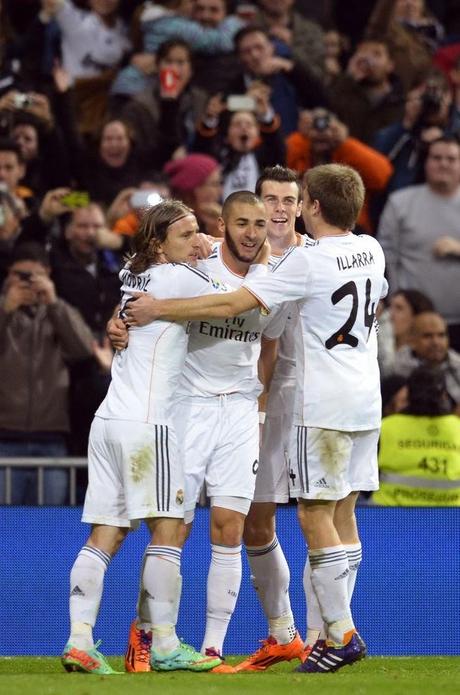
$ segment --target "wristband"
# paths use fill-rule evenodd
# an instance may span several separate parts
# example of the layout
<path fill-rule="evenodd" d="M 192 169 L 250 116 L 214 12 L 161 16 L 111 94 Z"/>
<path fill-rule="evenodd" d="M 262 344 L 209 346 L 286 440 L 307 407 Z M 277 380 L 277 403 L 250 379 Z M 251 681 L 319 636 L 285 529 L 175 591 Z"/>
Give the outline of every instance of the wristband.
<path fill-rule="evenodd" d="M 265 422 L 266 416 L 266 412 L 260 411 L 258 412 L 259 420 L 259 424 L 264 424 Z"/>

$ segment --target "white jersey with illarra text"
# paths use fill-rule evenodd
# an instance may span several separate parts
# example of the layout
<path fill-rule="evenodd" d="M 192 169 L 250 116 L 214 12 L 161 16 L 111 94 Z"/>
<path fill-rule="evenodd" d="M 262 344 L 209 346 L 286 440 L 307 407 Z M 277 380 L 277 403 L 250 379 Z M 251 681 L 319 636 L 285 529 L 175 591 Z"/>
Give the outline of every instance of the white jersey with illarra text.
<path fill-rule="evenodd" d="M 268 316 L 264 315 L 257 309 L 237 316 L 225 319 L 207 319 L 191 322 L 188 352 L 178 390 L 178 397 L 212 397 L 218 395 L 236 393 L 255 398 L 263 389 L 258 378 L 257 364 L 260 352 L 262 335 L 272 339 L 278 338 L 285 326 L 286 316 L 284 309 L 278 310 Z M 214 248 L 210 256 L 199 264 L 200 269 L 206 270 L 214 279 L 219 280 L 226 286 L 237 290 L 247 278 L 268 274 L 265 266 L 253 265 L 246 276 L 236 274 L 228 268 L 222 257 L 222 246 L 219 242 Z"/>
<path fill-rule="evenodd" d="M 168 424 L 173 414 L 173 405 L 177 396 L 177 387 L 183 370 L 188 340 L 187 324 L 158 320 L 141 327 L 132 327 L 129 331 L 129 343 L 127 348 L 115 354 L 112 366 L 112 379 L 107 395 L 95 414 L 103 418 L 118 419 L 160 424 Z M 132 274 L 127 266 L 119 274 L 122 283 L 120 316 L 134 292 L 144 292 L 160 299 L 191 297 L 232 290 L 221 282 L 215 280 L 199 269 L 185 264 L 165 264 L 152 265 L 143 273 Z"/>
<path fill-rule="evenodd" d="M 387 285 L 384 275 L 385 262 L 380 243 L 368 235 L 357 236 L 350 233 L 342 235 L 323 237 L 309 248 L 294 248 L 282 257 L 270 274 L 245 280 L 244 286 L 256 296 L 262 305 L 271 310 L 284 301 L 296 301 L 299 309 L 299 325 L 296 334 L 297 386 L 294 413 L 294 423 L 314 427 L 348 431 L 359 431 L 379 428 L 381 419 L 381 404 L 376 335 L 374 320 L 375 311 L 380 298 L 386 295 Z"/>

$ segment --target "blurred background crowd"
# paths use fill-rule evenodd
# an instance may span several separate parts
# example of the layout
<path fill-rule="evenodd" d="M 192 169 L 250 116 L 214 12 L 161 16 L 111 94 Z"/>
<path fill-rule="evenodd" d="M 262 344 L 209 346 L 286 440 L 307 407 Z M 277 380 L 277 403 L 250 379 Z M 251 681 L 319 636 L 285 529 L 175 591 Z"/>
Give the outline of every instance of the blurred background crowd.
<path fill-rule="evenodd" d="M 289 166 L 301 175 L 310 167 L 331 161 L 355 166 L 364 179 L 368 195 L 355 232 L 375 235 L 385 248 L 391 295 L 379 309 L 379 355 L 385 420 L 381 445 L 382 490 L 380 504 L 460 504 L 460 215 L 460 0 L 260 0 L 250 3 L 227 0 L 0 0 L 0 394 L 0 456 L 85 456 L 90 421 L 107 388 L 112 354 L 104 329 L 119 299 L 118 273 L 143 209 L 161 197 L 176 196 L 195 209 L 201 231 L 216 237 L 222 201 L 233 191 L 253 188 L 262 168 L 276 164 Z M 67 471 L 46 470 L 46 503 L 57 504 L 67 501 Z M 15 470 L 13 502 L 35 503 L 32 470 Z M 426 478 L 426 496 L 390 496 L 402 469 L 408 477 Z M 4 497 L 4 473 L 0 471 L 0 503 Z"/>

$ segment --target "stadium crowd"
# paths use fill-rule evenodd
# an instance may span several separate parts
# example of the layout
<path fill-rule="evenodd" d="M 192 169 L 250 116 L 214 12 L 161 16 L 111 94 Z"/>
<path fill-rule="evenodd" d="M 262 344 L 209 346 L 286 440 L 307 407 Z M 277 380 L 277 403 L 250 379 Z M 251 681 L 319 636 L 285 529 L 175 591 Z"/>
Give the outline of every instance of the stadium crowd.
<path fill-rule="evenodd" d="M 92 528 L 71 569 L 70 634 L 61 659 L 66 670 L 114 673 L 92 639 L 107 568 L 131 528 L 144 519 L 152 534 L 142 562 L 137 615 L 132 625 L 125 665 L 127 671 L 189 669 L 221 672 L 262 670 L 279 661 L 300 658 L 302 673 L 333 671 L 366 656 L 366 646 L 354 626 L 350 605 L 362 553 L 354 511 L 360 491 L 362 504 L 460 506 L 460 13 L 456 0 L 298 1 L 165 0 L 161 2 L 109 0 L 0 0 L 0 458 L 85 456 L 89 442 L 89 483 L 82 517 Z M 175 631 L 181 590 L 181 554 L 204 482 L 210 499 L 211 558 L 207 588 L 207 622 L 201 652 L 180 642 Z M 235 668 L 222 663 L 223 642 L 239 593 L 243 542 L 270 632 L 262 647 Z M 308 549 L 303 580 L 309 614 L 305 643 L 297 631 L 289 600 L 289 569 L 276 536 L 276 504 L 290 498 L 298 498 L 298 518 Z M 12 503 L 34 504 L 36 471 L 13 469 Z M 67 470 L 46 469 L 44 503 L 67 503 Z M 5 502 L 6 474 L 0 469 L 0 502 Z M 379 490 L 376 455 L 382 413 Z M 272 247 L 260 266 L 266 236 Z M 330 302 L 336 315 L 323 315 Z"/>
<path fill-rule="evenodd" d="M 460 411 L 460 16 L 456 0 L 362 0 L 352 3 L 267 0 L 247 4 L 223 0 L 166 0 L 159 2 L 104 0 L 0 0 L 0 277 L 3 287 L 1 299 L 0 455 L 85 455 L 91 418 L 109 386 L 112 350 L 104 331 L 119 299 L 118 274 L 144 209 L 160 196 L 178 198 L 195 211 L 201 232 L 220 238 L 219 220 L 224 200 L 236 190 L 253 190 L 263 169 L 278 164 L 290 167 L 301 177 L 312 166 L 329 162 L 348 164 L 362 174 L 367 197 L 354 232 L 376 236 L 385 251 L 390 295 L 379 307 L 379 354 L 385 417 L 414 406 L 409 377 L 416 368 L 429 366 L 442 372 L 448 397 L 441 408 L 446 415 Z M 48 501 L 65 503 L 65 473 L 47 471 Z M 13 503 L 31 503 L 23 483 L 33 475 L 24 471 L 13 487 Z M 446 469 L 432 464 L 417 474 L 447 477 Z M 456 448 L 451 433 L 439 447 Z M 429 439 L 421 431 L 416 438 L 422 450 Z M 296 218 L 297 232 L 305 233 L 301 217 Z M 0 494 L 4 493 L 4 476 L 0 476 Z"/>

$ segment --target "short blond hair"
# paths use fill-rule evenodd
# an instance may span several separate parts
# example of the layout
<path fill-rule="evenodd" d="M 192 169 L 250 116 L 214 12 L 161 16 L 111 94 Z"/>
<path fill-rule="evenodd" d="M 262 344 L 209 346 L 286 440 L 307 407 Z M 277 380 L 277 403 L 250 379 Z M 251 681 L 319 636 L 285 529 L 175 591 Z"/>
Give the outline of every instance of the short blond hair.
<path fill-rule="evenodd" d="M 354 168 L 340 164 L 327 164 L 314 167 L 306 172 L 303 182 L 304 193 L 308 194 L 311 201 L 317 200 L 320 204 L 322 217 L 326 223 L 343 230 L 352 229 L 355 224 L 364 203 L 365 189 L 361 176 Z"/>

